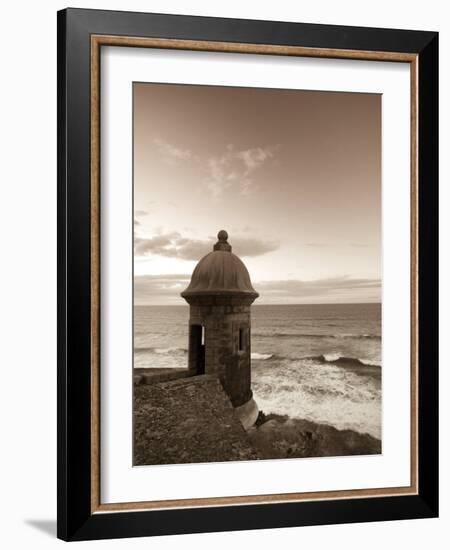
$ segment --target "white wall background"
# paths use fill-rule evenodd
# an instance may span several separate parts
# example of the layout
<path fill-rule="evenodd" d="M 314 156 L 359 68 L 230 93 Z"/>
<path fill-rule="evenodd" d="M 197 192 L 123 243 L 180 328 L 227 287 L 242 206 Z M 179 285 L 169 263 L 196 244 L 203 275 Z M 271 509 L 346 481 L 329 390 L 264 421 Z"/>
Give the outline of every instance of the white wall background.
<path fill-rule="evenodd" d="M 3 5 L 2 16 L 0 111 L 0 148 L 2 155 L 0 166 L 0 247 L 2 259 L 0 273 L 0 402 L 1 442 L 0 465 L 0 540 L 3 548 L 52 548 L 63 543 L 55 539 L 56 495 L 56 12 L 67 4 L 54 0 L 36 3 L 28 0 Z M 440 31 L 441 157 L 441 281 L 449 280 L 450 193 L 448 183 L 450 175 L 448 156 L 450 145 L 449 115 L 450 79 L 450 22 L 445 2 L 438 0 L 399 2 L 383 0 L 373 3 L 350 0 L 312 2 L 227 0 L 219 3 L 196 0 L 186 3 L 181 0 L 135 1 L 76 1 L 76 7 L 111 9 L 368 26 L 420 29 Z M 252 546 L 267 548 L 278 546 L 320 548 L 331 547 L 368 550 L 400 545 L 411 550 L 427 547 L 444 548 L 450 535 L 450 498 L 449 467 L 441 467 L 441 519 L 285 529 L 278 530 L 121 540 L 83 543 L 83 547 L 138 548 L 172 549 L 181 547 L 201 549 Z M 441 465 L 446 466 L 450 459 L 449 400 L 446 394 L 450 379 L 446 363 L 446 341 L 450 326 L 448 288 L 441 284 Z"/>

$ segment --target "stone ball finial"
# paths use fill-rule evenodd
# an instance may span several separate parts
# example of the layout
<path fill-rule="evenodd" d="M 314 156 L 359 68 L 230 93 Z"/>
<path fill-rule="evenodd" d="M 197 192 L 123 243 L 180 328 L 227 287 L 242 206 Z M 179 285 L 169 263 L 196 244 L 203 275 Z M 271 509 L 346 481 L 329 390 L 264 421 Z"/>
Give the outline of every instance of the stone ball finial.
<path fill-rule="evenodd" d="M 214 245 L 213 250 L 200 259 L 193 272 L 189 286 L 180 294 L 189 304 L 206 303 L 217 305 L 221 302 L 233 299 L 237 303 L 243 303 L 250 304 L 258 297 L 258 293 L 253 288 L 247 268 L 239 257 L 232 253 L 232 246 L 227 242 L 228 234 L 225 230 L 220 230 L 217 235 L 218 240 Z"/>
<path fill-rule="evenodd" d="M 224 230 L 220 230 L 217 235 L 218 240 L 216 244 L 214 245 L 213 250 L 216 251 L 224 251 L 231 252 L 232 248 L 229 244 L 227 240 L 228 238 L 228 233 Z"/>

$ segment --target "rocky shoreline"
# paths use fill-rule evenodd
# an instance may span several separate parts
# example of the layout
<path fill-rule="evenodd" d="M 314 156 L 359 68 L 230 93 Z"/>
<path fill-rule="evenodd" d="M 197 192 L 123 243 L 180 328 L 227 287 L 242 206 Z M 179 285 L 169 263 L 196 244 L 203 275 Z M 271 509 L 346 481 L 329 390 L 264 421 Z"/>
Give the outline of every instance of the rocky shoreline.
<path fill-rule="evenodd" d="M 255 426 L 245 431 L 217 377 L 207 375 L 190 377 L 183 371 L 164 372 L 160 370 L 147 375 L 143 372 L 136 372 L 134 378 L 134 465 L 216 462 L 239 460 L 254 460 L 323 457 L 381 454 L 381 441 L 368 434 L 362 434 L 352 430 L 339 430 L 330 425 L 274 414 L 265 414 L 260 410 Z"/>
<path fill-rule="evenodd" d="M 273 414 L 266 415 L 261 411 L 254 427 L 247 431 L 251 444 L 260 459 L 301 458 L 380 454 L 382 450 L 381 441 L 368 434 L 362 434 L 352 430 L 339 430 L 330 425 L 313 422 L 303 419 L 295 419 L 284 416 Z"/>

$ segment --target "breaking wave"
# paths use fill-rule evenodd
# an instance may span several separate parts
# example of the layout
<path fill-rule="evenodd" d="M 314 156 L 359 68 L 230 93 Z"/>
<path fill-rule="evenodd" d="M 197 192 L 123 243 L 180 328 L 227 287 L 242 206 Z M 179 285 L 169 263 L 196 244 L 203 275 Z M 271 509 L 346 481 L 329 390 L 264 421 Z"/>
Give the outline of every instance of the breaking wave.
<path fill-rule="evenodd" d="M 295 358 L 266 353 L 251 353 L 251 359 L 257 361 L 261 360 L 264 361 L 273 360 L 274 362 L 278 361 L 282 361 L 296 363 L 299 359 L 308 360 L 316 363 L 327 364 L 332 364 L 343 367 L 370 367 L 381 368 L 381 363 L 376 360 L 346 356 L 339 353 L 331 353 L 314 356 L 307 356 L 299 358 Z"/>
<path fill-rule="evenodd" d="M 139 347 L 134 349 L 134 354 L 149 354 L 151 353 L 167 355 L 183 355 L 187 353 L 187 348 L 171 347 L 166 348 L 152 347 Z"/>
<path fill-rule="evenodd" d="M 168 346 L 170 347 L 138 347 L 134 348 L 134 368 L 151 368 L 155 367 L 160 368 L 187 368 L 187 349 L 183 347 Z"/>
<path fill-rule="evenodd" d="M 350 429 L 363 433 L 367 433 L 381 439 L 381 377 L 381 369 L 368 369 L 375 371 L 374 375 L 361 376 L 357 370 L 367 370 L 368 366 L 356 368 L 344 368 L 339 364 L 311 358 L 294 360 L 280 360 L 277 364 L 272 366 L 270 361 L 263 361 L 260 366 L 252 370 L 252 387 L 254 396 L 259 408 L 267 414 L 274 413 L 288 416 L 292 418 L 302 418 L 316 422 L 330 424 L 339 429 Z"/>
<path fill-rule="evenodd" d="M 262 353 L 252 352 L 251 355 L 251 359 L 254 360 L 267 360 L 273 358 L 274 356 L 273 354 L 265 353 L 267 354 Z"/>
<path fill-rule="evenodd" d="M 332 353 L 316 356 L 306 358 L 323 363 L 331 363 L 336 365 L 347 366 L 356 366 L 377 367 L 381 367 L 381 363 L 374 360 L 365 359 L 353 357 L 349 357 L 343 356 L 338 353 Z"/>
<path fill-rule="evenodd" d="M 350 333 L 346 334 L 324 334 L 297 332 L 261 332 L 256 331 L 252 332 L 253 337 L 268 338 L 299 338 L 322 339 L 337 339 L 376 340 L 381 340 L 381 336 L 374 334 L 354 334 Z"/>
<path fill-rule="evenodd" d="M 343 367 L 381 367 L 381 363 L 374 360 L 362 358 L 346 356 L 339 353 L 330 353 L 313 356 L 307 356 L 300 358 L 295 358 L 282 356 L 271 353 L 251 352 L 251 359 L 254 361 L 286 361 L 295 362 L 299 359 L 309 360 L 317 363 L 328 364 L 332 364 Z M 185 357 L 188 351 L 185 347 L 169 347 L 165 348 L 155 347 L 140 347 L 133 350 L 136 355 L 151 355 L 155 354 L 160 356 Z"/>

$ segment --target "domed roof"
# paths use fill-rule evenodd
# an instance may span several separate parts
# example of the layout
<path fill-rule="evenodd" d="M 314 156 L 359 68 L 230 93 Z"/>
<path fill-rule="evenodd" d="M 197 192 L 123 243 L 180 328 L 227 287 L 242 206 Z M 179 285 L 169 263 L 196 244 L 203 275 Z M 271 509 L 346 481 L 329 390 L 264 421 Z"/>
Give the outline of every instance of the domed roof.
<path fill-rule="evenodd" d="M 185 298 L 197 295 L 225 295 L 244 294 L 255 298 L 259 295 L 253 288 L 248 271 L 246 267 L 239 257 L 231 252 L 232 249 L 227 240 L 228 236 L 227 231 L 221 230 L 218 234 L 218 241 L 214 246 L 214 250 L 202 258 L 198 263 L 193 272 L 189 286 L 180 295 Z"/>

